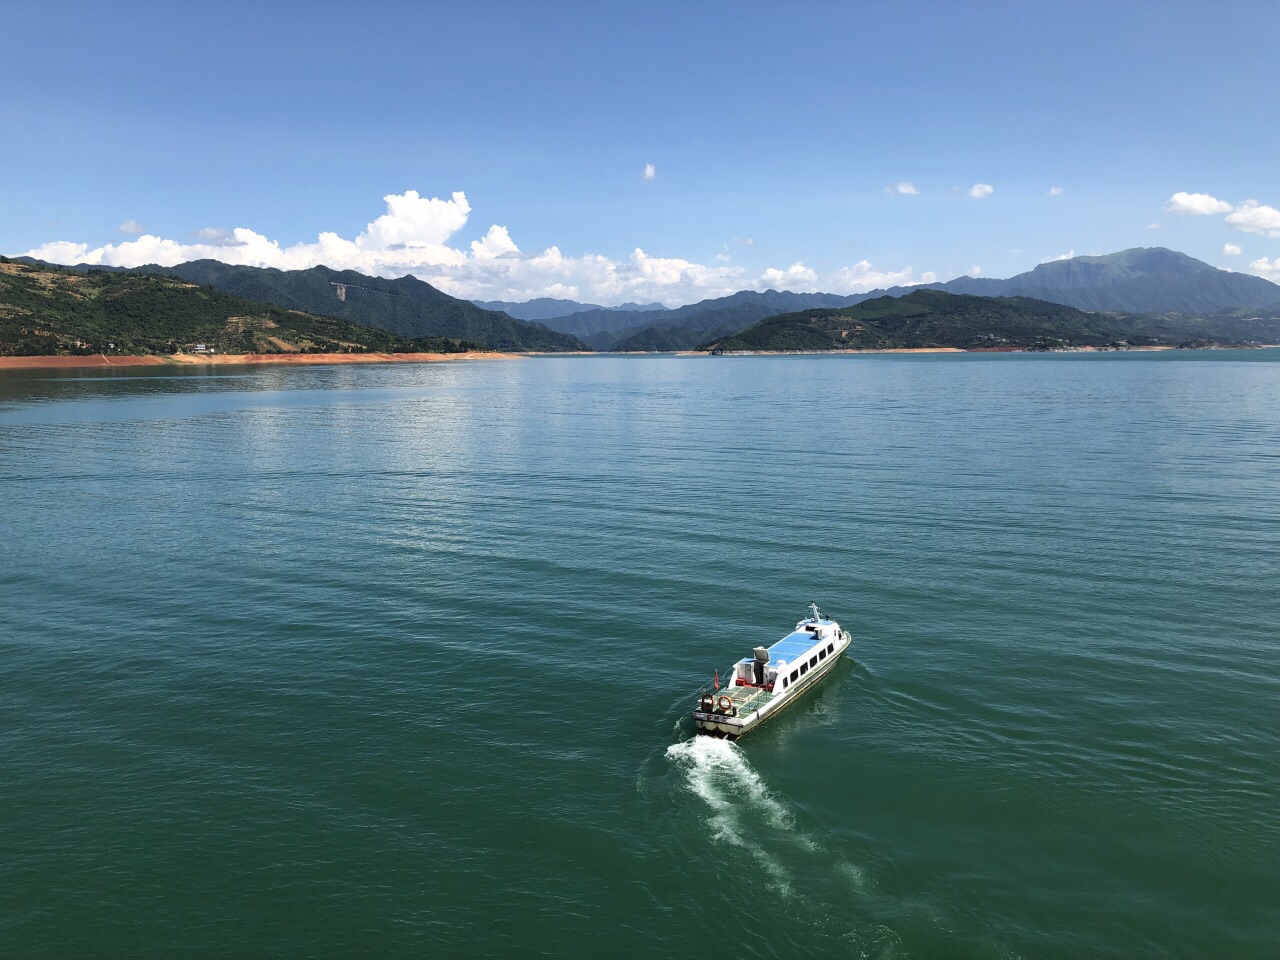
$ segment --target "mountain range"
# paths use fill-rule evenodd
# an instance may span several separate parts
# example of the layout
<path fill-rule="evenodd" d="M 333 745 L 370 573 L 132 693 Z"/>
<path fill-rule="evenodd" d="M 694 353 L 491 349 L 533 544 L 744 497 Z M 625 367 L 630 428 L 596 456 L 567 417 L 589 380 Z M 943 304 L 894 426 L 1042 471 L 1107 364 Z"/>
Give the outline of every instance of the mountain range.
<path fill-rule="evenodd" d="M 145 267 L 140 270 L 174 276 L 251 300 L 327 315 L 381 329 L 403 337 L 452 337 L 480 343 L 501 351 L 574 351 L 588 349 L 579 339 L 552 330 L 541 324 L 518 320 L 502 312 L 486 310 L 449 295 L 410 275 L 391 280 L 368 276 L 352 271 L 336 271 L 323 266 L 291 271 L 224 264 L 214 260 L 198 260 L 167 268 Z"/>
<path fill-rule="evenodd" d="M 719 352 L 917 349 L 925 348 L 986 349 L 1047 349 L 1068 346 L 1089 347 L 1231 343 L 1280 343 L 1280 317 L 1250 318 L 1218 315 L 1203 317 L 1089 311 L 1028 297 L 990 297 L 918 288 L 902 297 L 885 295 L 840 308 L 802 311 L 770 317 L 738 333 L 701 344 L 702 348 Z"/>
<path fill-rule="evenodd" d="M 771 317 L 851 307 L 864 301 L 908 297 L 922 290 L 981 297 L 1022 297 L 1100 313 L 1145 314 L 1151 335 L 1170 339 L 1197 328 L 1213 339 L 1255 340 L 1248 323 L 1232 325 L 1231 320 L 1280 312 L 1280 286 L 1258 277 L 1223 270 L 1166 248 L 1137 248 L 1103 256 L 1054 261 L 1007 279 L 961 277 L 948 282 L 851 294 L 744 291 L 671 309 L 655 304 L 626 304 L 611 308 L 545 297 L 521 305 L 499 301 L 511 310 L 545 317 L 544 322 L 523 319 L 451 296 L 412 276 L 391 280 L 322 267 L 294 271 L 230 265 L 212 260 L 194 261 L 171 267 L 145 266 L 130 270 L 82 265 L 67 270 L 93 274 L 148 273 L 176 278 L 246 300 L 378 330 L 403 339 L 440 338 L 511 351 L 677 351 L 723 340 Z M 589 308 L 559 316 L 546 315 L 579 307 Z M 45 266 L 24 257 L 11 262 Z"/>
<path fill-rule="evenodd" d="M 201 348 L 223 353 L 261 353 L 464 352 L 478 345 L 454 339 L 403 337 L 362 324 L 248 300 L 171 276 L 127 271 L 79 271 L 0 258 L 0 355 L 18 356 L 116 354 L 169 354 Z"/>
<path fill-rule="evenodd" d="M 817 308 L 842 307 L 885 296 L 902 297 L 922 289 L 992 297 L 1025 297 L 1092 311 L 1181 315 L 1187 317 L 1280 310 L 1280 285 L 1255 276 L 1222 270 L 1184 254 L 1164 248 L 1135 248 L 1104 256 L 1085 256 L 1041 264 L 1032 270 L 1007 279 L 961 277 L 948 282 L 884 289 L 851 295 L 743 292 L 667 311 L 644 314 L 633 326 L 580 335 L 595 350 L 632 351 L 691 349 L 701 343 L 735 333 L 771 315 Z"/>
<path fill-rule="evenodd" d="M 1176 312 L 1181 314 L 1216 313 L 1244 308 L 1280 308 L 1280 286 L 1260 277 L 1223 270 L 1179 252 L 1160 247 L 1154 248 L 1134 248 L 1103 256 L 1080 256 L 1041 264 L 1031 270 L 1007 279 L 960 277 L 948 282 L 924 285 L 930 288 L 956 293 L 992 296 L 1023 296 L 1059 303 L 1085 310 L 1154 313 Z M 900 287 L 869 292 L 866 297 L 904 294 L 920 287 Z"/>
<path fill-rule="evenodd" d="M 399 338 L 444 338 L 462 340 L 505 351 L 549 352 L 580 351 L 590 349 L 578 338 L 554 331 L 542 324 L 519 320 L 501 312 L 482 309 L 468 301 L 455 298 L 410 275 L 391 280 L 319 266 L 304 270 L 283 271 L 278 269 L 231 265 L 207 258 L 167 267 L 148 265 L 126 270 L 83 265 L 67 268 L 82 273 L 148 273 L 174 277 L 244 299 L 338 319 L 391 333 Z M 15 262 L 51 267 L 29 258 L 15 258 Z"/>

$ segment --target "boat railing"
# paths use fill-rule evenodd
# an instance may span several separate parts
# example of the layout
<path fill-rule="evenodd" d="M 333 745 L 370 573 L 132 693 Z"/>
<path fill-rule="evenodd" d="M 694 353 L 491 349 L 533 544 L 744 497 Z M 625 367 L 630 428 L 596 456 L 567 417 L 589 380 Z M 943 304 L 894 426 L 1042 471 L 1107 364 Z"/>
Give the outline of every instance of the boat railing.
<path fill-rule="evenodd" d="M 721 682 L 717 688 L 715 679 L 713 678 L 696 691 L 691 698 L 696 703 L 708 694 L 715 697 L 726 695 L 733 699 L 738 710 L 738 716 L 749 714 L 762 707 L 773 699 L 775 693 L 764 688 L 752 686 L 736 686 L 732 683 Z"/>

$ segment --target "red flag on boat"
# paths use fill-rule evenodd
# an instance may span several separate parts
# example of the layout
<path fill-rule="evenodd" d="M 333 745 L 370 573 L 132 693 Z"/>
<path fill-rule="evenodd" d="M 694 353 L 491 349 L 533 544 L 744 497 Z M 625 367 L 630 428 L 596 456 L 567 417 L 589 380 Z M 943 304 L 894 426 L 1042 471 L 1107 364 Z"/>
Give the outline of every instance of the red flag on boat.
<path fill-rule="evenodd" d="M 720 690 L 720 686 L 718 678 L 718 669 L 715 673 L 714 687 L 716 690 Z"/>

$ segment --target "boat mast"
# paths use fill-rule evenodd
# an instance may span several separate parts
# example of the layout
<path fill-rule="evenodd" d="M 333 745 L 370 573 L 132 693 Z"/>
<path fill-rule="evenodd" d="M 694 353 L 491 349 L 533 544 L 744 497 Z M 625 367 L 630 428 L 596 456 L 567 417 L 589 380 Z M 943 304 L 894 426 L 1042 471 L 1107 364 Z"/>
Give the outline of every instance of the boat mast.
<path fill-rule="evenodd" d="M 821 615 L 815 600 L 811 602 L 809 606 L 810 618 L 814 623 L 819 623 L 821 620 Z"/>

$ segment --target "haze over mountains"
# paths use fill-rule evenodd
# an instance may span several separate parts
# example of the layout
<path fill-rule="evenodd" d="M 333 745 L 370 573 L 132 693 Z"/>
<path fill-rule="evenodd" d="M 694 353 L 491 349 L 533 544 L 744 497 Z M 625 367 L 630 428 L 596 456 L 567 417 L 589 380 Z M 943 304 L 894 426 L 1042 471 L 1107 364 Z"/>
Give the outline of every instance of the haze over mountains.
<path fill-rule="evenodd" d="M 637 312 L 667 309 L 662 303 L 641 304 L 630 302 L 613 307 L 607 307 L 595 304 L 544 297 L 540 297 L 526 301 L 484 301 L 476 300 L 470 301 L 485 309 L 504 312 L 515 318 L 532 321 L 543 321 L 586 311 Z"/>

